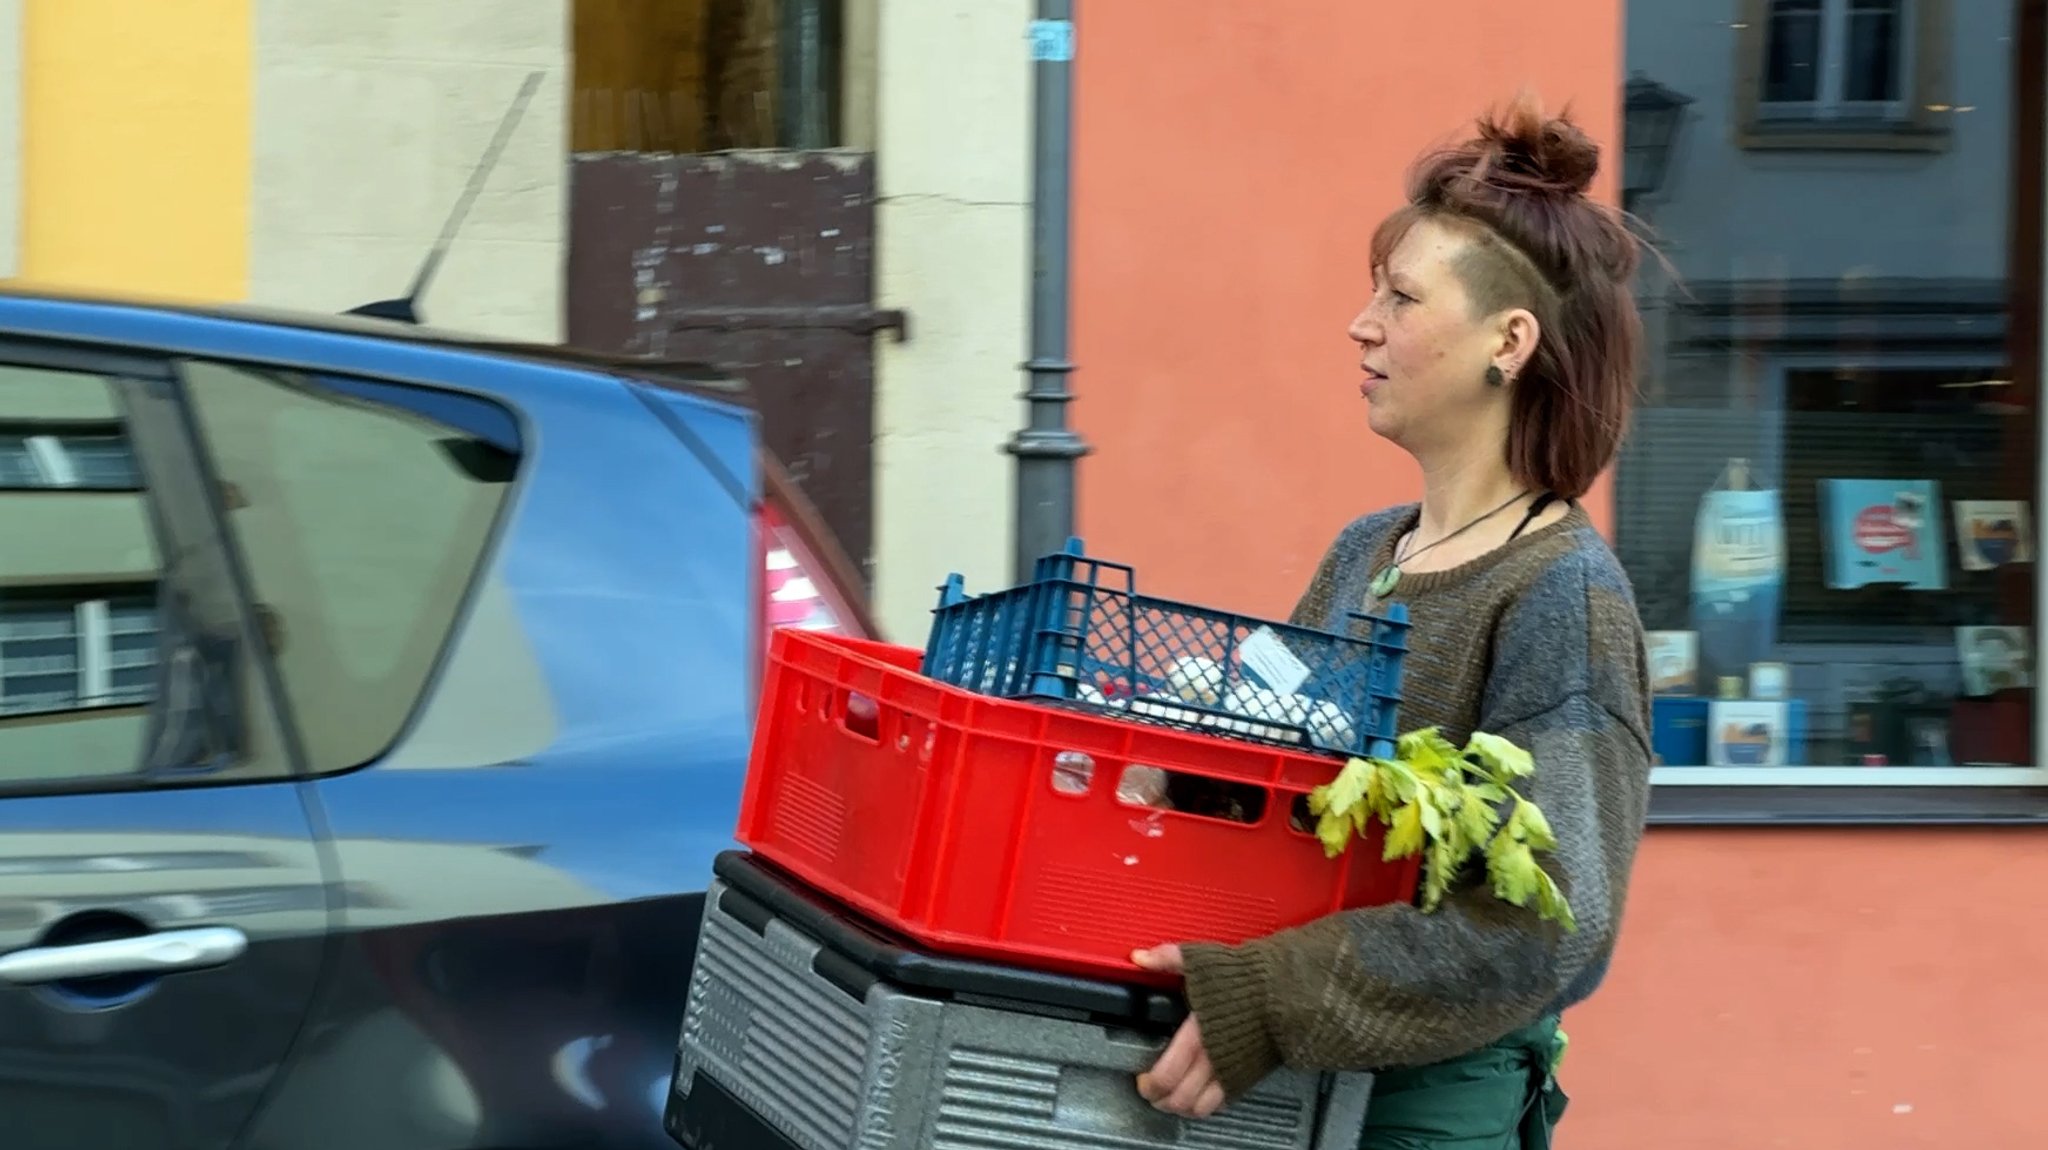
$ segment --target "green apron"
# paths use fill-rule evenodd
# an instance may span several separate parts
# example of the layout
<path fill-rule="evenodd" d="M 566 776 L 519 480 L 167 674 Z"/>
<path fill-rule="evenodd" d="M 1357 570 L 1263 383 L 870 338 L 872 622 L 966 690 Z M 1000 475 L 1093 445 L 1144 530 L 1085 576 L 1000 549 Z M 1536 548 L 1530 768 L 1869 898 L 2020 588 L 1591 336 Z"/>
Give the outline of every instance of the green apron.
<path fill-rule="evenodd" d="M 1434 1065 L 1386 1071 L 1376 1075 L 1359 1150 L 1550 1150 L 1552 1133 L 1569 1101 L 1555 1080 L 1565 1041 L 1557 1017 L 1551 1015 L 1478 1051 Z"/>

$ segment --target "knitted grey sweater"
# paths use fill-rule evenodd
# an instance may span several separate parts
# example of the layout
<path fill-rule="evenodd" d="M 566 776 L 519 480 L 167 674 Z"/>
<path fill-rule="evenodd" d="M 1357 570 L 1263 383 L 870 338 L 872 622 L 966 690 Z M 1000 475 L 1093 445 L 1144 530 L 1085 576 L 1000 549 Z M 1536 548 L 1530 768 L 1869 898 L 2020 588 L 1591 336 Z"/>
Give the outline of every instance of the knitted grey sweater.
<path fill-rule="evenodd" d="M 1438 726 L 1460 746 L 1475 728 L 1504 737 L 1532 752 L 1536 773 L 1518 788 L 1548 816 L 1560 846 L 1537 860 L 1558 879 L 1578 922 L 1571 934 L 1494 897 L 1476 864 L 1434 913 L 1398 904 L 1346 912 L 1238 946 L 1186 944 L 1187 990 L 1211 1058 L 1228 1096 L 1235 1099 L 1281 1064 L 1310 1069 L 1381 1069 L 1428 1064 L 1471 1052 L 1590 995 L 1605 973 L 1621 920 L 1630 872 L 1644 823 L 1651 759 L 1643 635 L 1628 578 L 1583 511 L 1575 506 L 1565 518 L 1449 571 L 1405 574 L 1388 598 L 1407 604 L 1413 625 L 1403 681 L 1402 730 Z M 1376 606 L 1366 587 L 1420 513 L 1413 504 L 1363 517 L 1346 528 L 1329 551 L 1292 617 L 1302 625 L 1340 631 L 1350 610 Z"/>

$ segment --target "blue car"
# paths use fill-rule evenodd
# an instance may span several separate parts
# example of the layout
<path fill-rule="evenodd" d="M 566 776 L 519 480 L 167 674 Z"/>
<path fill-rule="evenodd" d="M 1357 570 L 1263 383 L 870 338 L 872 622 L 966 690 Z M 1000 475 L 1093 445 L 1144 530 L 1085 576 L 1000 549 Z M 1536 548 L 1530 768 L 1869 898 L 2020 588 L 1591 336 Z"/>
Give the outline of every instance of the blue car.
<path fill-rule="evenodd" d="M 732 842 L 767 631 L 778 624 L 872 636 L 855 571 L 762 445 L 734 384 L 712 372 L 648 374 L 602 359 L 379 321 L 0 294 L 0 1145 L 12 1150 L 672 1148 L 661 1122 L 710 862 Z"/>

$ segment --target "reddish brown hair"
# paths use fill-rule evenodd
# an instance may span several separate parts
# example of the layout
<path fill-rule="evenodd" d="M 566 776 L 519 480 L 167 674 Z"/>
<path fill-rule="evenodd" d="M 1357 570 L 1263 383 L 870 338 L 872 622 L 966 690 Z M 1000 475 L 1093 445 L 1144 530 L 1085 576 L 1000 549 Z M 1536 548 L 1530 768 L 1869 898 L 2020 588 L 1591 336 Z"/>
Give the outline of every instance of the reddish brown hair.
<path fill-rule="evenodd" d="M 1513 383 L 1506 461 L 1513 476 L 1529 487 L 1572 498 L 1582 496 L 1618 451 L 1631 411 L 1641 323 L 1629 286 L 1639 261 L 1641 247 L 1619 212 L 1591 201 L 1586 195 L 1599 165 L 1599 147 L 1566 116 L 1547 117 L 1534 97 L 1524 94 L 1504 112 L 1480 118 L 1476 138 L 1422 156 L 1410 177 L 1407 204 L 1380 224 L 1370 249 L 1376 272 L 1413 225 L 1426 218 L 1466 228 L 1472 240 L 1457 270 L 1478 316 L 1517 306 L 1530 310 L 1541 325 L 1536 351 Z"/>

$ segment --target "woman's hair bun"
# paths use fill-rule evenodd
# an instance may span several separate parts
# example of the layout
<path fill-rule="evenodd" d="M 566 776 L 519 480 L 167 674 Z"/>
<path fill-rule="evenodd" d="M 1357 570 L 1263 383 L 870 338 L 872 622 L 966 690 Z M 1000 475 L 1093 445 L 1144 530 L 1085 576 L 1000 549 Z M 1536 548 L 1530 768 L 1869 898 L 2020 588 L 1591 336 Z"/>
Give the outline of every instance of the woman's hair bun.
<path fill-rule="evenodd" d="M 1526 92 L 1503 110 L 1481 117 L 1477 124 L 1479 136 L 1471 145 L 1481 158 L 1473 177 L 1527 190 L 1582 194 L 1588 192 L 1599 167 L 1600 147 L 1566 114 L 1548 117 L 1537 99 Z"/>

